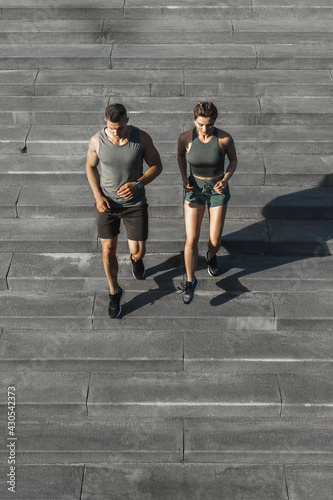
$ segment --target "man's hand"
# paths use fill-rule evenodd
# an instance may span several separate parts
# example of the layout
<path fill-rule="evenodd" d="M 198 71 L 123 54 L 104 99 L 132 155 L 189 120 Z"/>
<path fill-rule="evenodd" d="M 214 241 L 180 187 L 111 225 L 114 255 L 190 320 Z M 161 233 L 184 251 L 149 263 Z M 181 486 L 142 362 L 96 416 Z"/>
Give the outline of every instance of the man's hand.
<path fill-rule="evenodd" d="M 106 197 L 102 196 L 100 196 L 100 197 L 96 199 L 96 207 L 99 212 L 108 212 L 111 207 L 110 206 L 109 202 Z"/>
<path fill-rule="evenodd" d="M 125 184 L 121 186 L 117 192 L 117 194 L 121 197 L 125 199 L 129 199 L 130 198 L 138 191 L 138 186 L 137 188 L 136 182 L 128 182 L 130 183 L 125 183 Z"/>

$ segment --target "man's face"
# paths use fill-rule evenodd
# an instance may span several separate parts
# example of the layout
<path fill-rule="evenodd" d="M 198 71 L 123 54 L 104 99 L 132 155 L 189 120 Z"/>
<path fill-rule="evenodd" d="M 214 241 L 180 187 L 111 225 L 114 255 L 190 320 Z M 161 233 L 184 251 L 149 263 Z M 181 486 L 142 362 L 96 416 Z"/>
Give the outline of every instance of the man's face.
<path fill-rule="evenodd" d="M 126 116 L 118 122 L 112 122 L 106 119 L 105 118 L 106 123 L 106 127 L 109 133 L 114 139 L 118 140 L 124 138 L 126 134 L 126 131 L 129 118 Z"/>

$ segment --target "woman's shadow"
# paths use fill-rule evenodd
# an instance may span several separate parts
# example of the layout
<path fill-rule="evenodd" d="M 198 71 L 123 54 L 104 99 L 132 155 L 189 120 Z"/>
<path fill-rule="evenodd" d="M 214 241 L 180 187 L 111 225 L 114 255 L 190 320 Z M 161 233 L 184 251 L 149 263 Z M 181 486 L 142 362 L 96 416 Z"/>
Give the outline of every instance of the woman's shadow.
<path fill-rule="evenodd" d="M 217 287 L 223 291 L 210 300 L 210 305 L 215 306 L 222 305 L 242 294 L 251 292 L 251 289 L 242 282 L 243 278 L 281 266 L 303 262 L 305 268 L 310 264 L 309 271 L 311 267 L 311 259 L 330 255 L 333 247 L 333 226 L 330 222 L 333 218 L 333 188 L 329 184 L 331 176 L 327 175 L 319 186 L 277 197 L 272 200 L 263 207 L 261 213 L 262 219 L 237 231 L 228 234 L 222 238 L 222 245 L 229 253 L 218 257 L 222 277 L 215 282 Z M 146 305 L 150 305 L 178 290 L 175 280 L 186 279 L 183 258 L 183 251 L 146 270 L 146 278 L 152 277 L 157 287 L 146 290 L 124 304 L 124 313 L 128 314 Z M 198 262 L 198 270 L 206 267 L 205 260 L 201 257 Z M 260 241 L 255 241 L 257 234 L 262 235 Z M 232 218 L 232 206 L 228 216 Z"/>

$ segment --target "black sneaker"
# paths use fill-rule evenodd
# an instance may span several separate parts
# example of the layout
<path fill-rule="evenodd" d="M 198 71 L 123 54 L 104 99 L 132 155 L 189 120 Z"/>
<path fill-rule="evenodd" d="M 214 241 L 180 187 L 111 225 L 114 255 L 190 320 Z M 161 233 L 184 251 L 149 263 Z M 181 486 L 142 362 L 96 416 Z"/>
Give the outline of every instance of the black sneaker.
<path fill-rule="evenodd" d="M 208 256 L 209 250 L 207 250 L 205 254 L 205 258 L 207 263 L 207 270 L 210 275 L 213 276 L 213 277 L 218 275 L 219 273 L 219 267 L 217 263 L 217 259 L 216 254 L 214 257 L 210 258 Z"/>
<path fill-rule="evenodd" d="M 131 255 L 132 271 L 132 273 L 135 278 L 139 280 L 140 280 L 144 279 L 145 273 L 145 267 L 142 259 L 139 260 L 135 262 L 135 260 L 134 262 Z"/>
<path fill-rule="evenodd" d="M 186 281 L 185 286 L 182 282 L 182 289 L 185 293 L 183 299 L 183 300 L 185 304 L 189 304 L 193 301 L 194 297 L 194 293 L 197 289 L 199 285 L 197 280 L 194 276 L 194 281 L 191 283 L 190 281 Z"/>
<path fill-rule="evenodd" d="M 124 295 L 125 291 L 120 286 L 119 288 L 119 292 L 115 294 L 109 294 L 110 301 L 109 304 L 109 308 L 108 310 L 110 318 L 116 318 L 120 315 L 121 311 L 121 301 Z"/>

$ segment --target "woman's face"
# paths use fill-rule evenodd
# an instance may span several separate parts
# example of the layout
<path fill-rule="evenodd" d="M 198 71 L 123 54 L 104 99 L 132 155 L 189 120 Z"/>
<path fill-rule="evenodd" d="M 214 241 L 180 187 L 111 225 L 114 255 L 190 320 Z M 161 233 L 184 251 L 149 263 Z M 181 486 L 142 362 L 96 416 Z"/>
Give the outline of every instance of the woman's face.
<path fill-rule="evenodd" d="M 205 137 L 213 135 L 213 133 L 215 121 L 213 118 L 209 117 L 198 116 L 195 120 L 194 122 L 198 132 L 201 136 Z"/>

